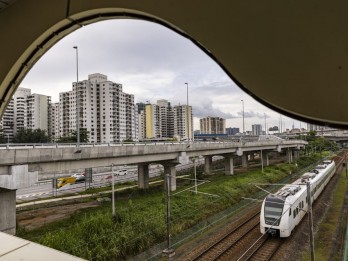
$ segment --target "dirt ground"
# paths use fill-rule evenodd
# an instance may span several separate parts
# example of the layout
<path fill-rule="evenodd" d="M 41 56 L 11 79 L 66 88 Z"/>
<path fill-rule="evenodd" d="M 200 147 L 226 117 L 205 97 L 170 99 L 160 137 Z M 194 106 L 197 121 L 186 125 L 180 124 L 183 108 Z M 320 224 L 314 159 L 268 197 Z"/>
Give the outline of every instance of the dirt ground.
<path fill-rule="evenodd" d="M 76 202 L 65 205 L 49 206 L 37 209 L 29 210 L 26 211 L 24 210 L 17 213 L 17 222 L 19 227 L 23 228 L 27 230 L 31 230 L 42 226 L 52 222 L 61 220 L 69 218 L 73 214 L 79 211 L 79 210 L 94 207 L 101 205 L 97 201 L 85 202 Z"/>

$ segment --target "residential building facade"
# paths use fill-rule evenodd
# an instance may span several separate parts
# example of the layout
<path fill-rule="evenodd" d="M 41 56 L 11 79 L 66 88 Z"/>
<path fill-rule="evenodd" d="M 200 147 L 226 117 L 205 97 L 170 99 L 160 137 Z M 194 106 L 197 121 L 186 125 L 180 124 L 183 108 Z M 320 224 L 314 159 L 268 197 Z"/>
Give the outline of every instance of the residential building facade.
<path fill-rule="evenodd" d="M 201 133 L 204 134 L 225 134 L 226 132 L 226 120 L 222 118 L 216 117 L 205 117 L 207 118 L 200 119 L 200 125 Z"/>
<path fill-rule="evenodd" d="M 138 132 L 136 126 L 138 122 L 136 108 L 134 104 L 134 95 L 122 92 L 122 85 L 108 80 L 106 75 L 96 73 L 88 76 L 88 80 L 79 81 L 77 85 L 75 81 L 72 87 L 72 91 L 60 93 L 59 110 L 60 125 L 59 132 L 59 136 L 67 136 L 76 130 L 76 123 L 78 117 L 79 129 L 87 131 L 89 142 L 101 143 L 118 142 L 126 140 L 132 140 L 138 138 Z M 77 108 L 79 112 L 77 117 Z"/>
<path fill-rule="evenodd" d="M 171 106 L 170 102 L 163 100 L 158 100 L 156 104 L 146 103 L 148 104 L 140 103 L 137 104 L 138 111 L 139 127 L 139 139 L 165 139 L 170 138 L 187 139 L 188 136 L 191 140 L 193 137 L 193 126 L 192 107 L 184 105 L 185 106 Z"/>
<path fill-rule="evenodd" d="M 260 135 L 264 134 L 262 132 L 262 125 L 260 124 L 253 124 L 252 127 L 252 135 Z"/>
<path fill-rule="evenodd" d="M 48 134 L 51 132 L 50 127 L 50 115 L 49 113 L 51 102 L 50 96 L 43 95 L 39 94 L 31 94 L 31 89 L 19 87 L 8 104 L 1 121 L 4 136 L 10 143 L 19 130 L 24 129 L 38 129 L 45 130 Z"/>

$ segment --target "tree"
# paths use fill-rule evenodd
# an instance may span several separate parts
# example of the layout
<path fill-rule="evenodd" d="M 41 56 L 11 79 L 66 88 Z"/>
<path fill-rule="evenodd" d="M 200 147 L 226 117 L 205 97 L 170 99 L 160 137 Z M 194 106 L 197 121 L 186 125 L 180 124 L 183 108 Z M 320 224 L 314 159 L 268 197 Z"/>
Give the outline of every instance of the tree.
<path fill-rule="evenodd" d="M 20 129 L 17 133 L 13 138 L 13 143 L 45 143 L 50 142 L 50 140 L 45 130 L 37 129 L 31 130 L 33 129 Z"/>
<path fill-rule="evenodd" d="M 278 131 L 278 126 L 272 126 L 274 127 L 270 127 L 269 130 L 270 131 Z"/>
<path fill-rule="evenodd" d="M 72 131 L 71 133 L 65 136 L 60 137 L 58 141 L 56 142 L 61 143 L 77 143 L 77 133 L 76 131 Z M 83 143 L 87 143 L 89 142 L 88 135 L 88 131 L 85 129 L 80 129 L 80 142 Z"/>

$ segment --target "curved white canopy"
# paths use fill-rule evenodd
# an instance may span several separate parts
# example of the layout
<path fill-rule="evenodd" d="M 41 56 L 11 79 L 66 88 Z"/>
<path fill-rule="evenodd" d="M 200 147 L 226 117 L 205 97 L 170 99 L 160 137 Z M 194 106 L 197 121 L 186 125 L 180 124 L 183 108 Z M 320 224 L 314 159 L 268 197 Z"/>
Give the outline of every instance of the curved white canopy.
<path fill-rule="evenodd" d="M 23 78 L 36 61 L 61 38 L 83 25 L 106 19 L 123 18 L 145 19 L 162 24 L 189 38 L 215 60 L 240 87 L 259 101 L 271 108 L 288 115 L 303 120 L 339 126 L 348 126 L 348 117 L 344 105 L 348 97 L 348 1 L 333 0 L 329 2 L 321 0 L 305 1 L 249 1 L 225 0 L 213 1 L 209 0 L 171 1 L 147 0 L 140 1 L 118 0 L 2 0 L 0 6 L 0 44 L 1 48 L 0 77 L 0 115 L 4 112 L 7 103 Z"/>

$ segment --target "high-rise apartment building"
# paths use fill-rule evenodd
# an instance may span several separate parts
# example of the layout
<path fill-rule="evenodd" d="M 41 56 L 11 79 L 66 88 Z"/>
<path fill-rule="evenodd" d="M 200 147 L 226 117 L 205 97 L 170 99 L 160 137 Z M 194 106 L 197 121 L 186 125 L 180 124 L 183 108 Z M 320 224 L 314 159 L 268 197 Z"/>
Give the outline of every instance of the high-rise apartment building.
<path fill-rule="evenodd" d="M 50 130 L 49 134 L 52 140 L 52 141 L 56 141 L 59 139 L 60 135 L 60 120 L 59 113 L 60 109 L 59 102 L 55 103 L 51 103 L 51 105 L 49 111 L 49 116 L 50 114 L 49 121 Z"/>
<path fill-rule="evenodd" d="M 139 139 L 161 139 L 178 137 L 181 139 L 185 139 L 189 136 L 190 140 L 193 136 L 193 125 L 192 108 L 193 107 L 189 106 L 187 111 L 187 106 L 176 106 L 172 107 L 170 103 L 166 100 L 157 100 L 157 104 L 153 104 L 147 103 L 148 104 L 140 103 L 137 104 L 138 111 L 139 127 Z"/>
<path fill-rule="evenodd" d="M 5 111 L 2 120 L 2 125 L 4 137 L 10 141 L 11 141 L 18 131 L 25 128 L 28 129 L 39 129 L 47 131 L 48 135 L 50 133 L 49 114 L 49 110 L 51 101 L 49 96 L 38 94 L 31 94 L 31 89 L 19 87 L 14 94 Z"/>
<path fill-rule="evenodd" d="M 38 129 L 45 130 L 49 133 L 51 132 L 49 122 L 49 108 L 51 103 L 51 99 L 49 96 L 38 94 L 27 95 L 25 102 L 25 127 L 29 129 Z"/>
<path fill-rule="evenodd" d="M 79 111 L 78 118 L 80 130 L 85 130 L 87 131 L 90 142 L 103 143 L 116 142 L 131 139 L 136 139 L 138 135 L 136 125 L 138 120 L 136 110 L 134 103 L 134 95 L 122 92 L 122 85 L 108 80 L 106 75 L 96 73 L 88 76 L 88 80 L 79 81 L 78 85 L 74 81 L 72 91 L 60 93 L 60 125 L 59 136 L 64 136 L 69 135 L 72 131 L 76 131 L 76 115 L 77 103 Z"/>
<path fill-rule="evenodd" d="M 201 133 L 206 134 L 225 134 L 226 126 L 226 120 L 222 118 L 216 117 L 205 117 L 207 118 L 200 119 L 200 125 Z"/>
<path fill-rule="evenodd" d="M 174 114 L 176 118 L 176 124 L 177 132 L 176 134 L 182 139 L 193 139 L 193 121 L 192 106 L 182 105 L 177 105 L 179 106 L 174 106 Z"/>
<path fill-rule="evenodd" d="M 260 124 L 253 124 L 252 127 L 252 135 L 262 135 L 262 125 Z"/>
<path fill-rule="evenodd" d="M 14 99 L 12 98 L 8 104 L 6 109 L 4 112 L 1 122 L 4 137 L 8 143 L 9 142 L 12 141 L 14 134 Z"/>
<path fill-rule="evenodd" d="M 25 127 L 26 109 L 26 100 L 29 95 L 31 95 L 31 90 L 27 88 L 25 88 L 19 87 L 15 93 L 14 92 L 13 98 L 14 104 L 13 102 L 14 118 L 14 126 L 13 130 L 14 136 L 20 129 L 24 129 L 26 126 Z"/>

